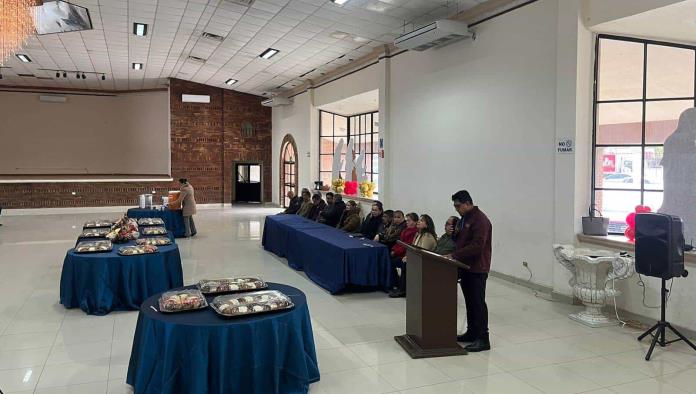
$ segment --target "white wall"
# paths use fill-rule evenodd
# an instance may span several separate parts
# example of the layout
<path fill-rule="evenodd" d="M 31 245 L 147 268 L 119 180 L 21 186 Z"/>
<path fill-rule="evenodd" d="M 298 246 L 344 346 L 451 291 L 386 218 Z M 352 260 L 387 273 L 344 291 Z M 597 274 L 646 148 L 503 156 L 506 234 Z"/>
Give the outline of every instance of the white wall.
<path fill-rule="evenodd" d="M 553 261 L 550 247 L 553 237 L 553 197 L 556 81 L 556 21 L 557 5 L 555 1 L 540 1 L 476 27 L 479 38 L 424 53 L 410 52 L 392 59 L 391 78 L 391 125 L 387 165 L 393 170 L 386 174 L 390 186 L 388 206 L 432 214 L 440 230 L 447 216 L 454 214 L 450 195 L 461 189 L 469 190 L 475 202 L 492 220 L 494 232 L 493 270 L 524 278 L 521 262 L 528 261 L 538 283 L 550 285 Z"/>

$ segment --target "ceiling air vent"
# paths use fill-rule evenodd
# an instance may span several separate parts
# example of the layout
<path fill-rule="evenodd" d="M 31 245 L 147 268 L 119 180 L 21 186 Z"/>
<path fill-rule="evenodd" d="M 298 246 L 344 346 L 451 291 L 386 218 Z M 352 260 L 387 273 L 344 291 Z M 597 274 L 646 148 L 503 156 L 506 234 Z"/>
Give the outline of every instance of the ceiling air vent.
<path fill-rule="evenodd" d="M 207 32 L 203 32 L 201 36 L 204 38 L 210 39 L 215 41 L 222 42 L 224 39 L 224 37 L 211 33 Z"/>
<path fill-rule="evenodd" d="M 196 56 L 191 55 L 188 57 L 188 61 L 189 60 L 200 63 L 205 63 L 206 61 L 207 60 Z"/>
<path fill-rule="evenodd" d="M 251 6 L 254 2 L 256 0 L 227 0 L 227 1 L 232 3 L 237 4 L 244 6 Z"/>
<path fill-rule="evenodd" d="M 16 75 L 19 75 L 17 76 L 24 77 L 29 77 L 33 78 L 36 76 L 33 74 L 24 74 L 20 73 Z"/>

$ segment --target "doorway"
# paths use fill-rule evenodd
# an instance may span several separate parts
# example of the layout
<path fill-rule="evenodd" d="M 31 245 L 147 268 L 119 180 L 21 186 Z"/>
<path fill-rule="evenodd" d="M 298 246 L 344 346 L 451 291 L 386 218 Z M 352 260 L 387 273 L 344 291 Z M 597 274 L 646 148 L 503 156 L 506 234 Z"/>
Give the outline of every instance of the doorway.
<path fill-rule="evenodd" d="M 262 189 L 261 176 L 262 172 L 261 165 L 257 163 L 239 163 L 235 165 L 235 202 L 244 202 L 261 203 L 262 201 L 261 197 Z"/>

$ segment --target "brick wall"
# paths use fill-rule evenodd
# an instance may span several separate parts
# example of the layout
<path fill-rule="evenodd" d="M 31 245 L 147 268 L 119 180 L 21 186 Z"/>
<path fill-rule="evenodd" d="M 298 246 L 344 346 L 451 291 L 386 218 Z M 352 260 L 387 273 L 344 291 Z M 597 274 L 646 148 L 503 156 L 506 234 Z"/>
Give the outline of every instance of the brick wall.
<path fill-rule="evenodd" d="M 163 195 L 169 190 L 178 189 L 177 178 L 187 177 L 196 190 L 196 200 L 200 203 L 232 202 L 234 193 L 233 162 L 260 162 L 263 167 L 263 201 L 271 201 L 271 109 L 260 105 L 261 97 L 175 79 L 170 79 L 171 149 L 171 171 L 175 182 L 120 182 L 90 183 L 40 183 L 0 184 L 0 207 L 10 208 L 77 207 L 127 205 L 137 205 L 137 195 L 154 191 Z M 211 104 L 181 103 L 181 93 L 211 95 Z"/>

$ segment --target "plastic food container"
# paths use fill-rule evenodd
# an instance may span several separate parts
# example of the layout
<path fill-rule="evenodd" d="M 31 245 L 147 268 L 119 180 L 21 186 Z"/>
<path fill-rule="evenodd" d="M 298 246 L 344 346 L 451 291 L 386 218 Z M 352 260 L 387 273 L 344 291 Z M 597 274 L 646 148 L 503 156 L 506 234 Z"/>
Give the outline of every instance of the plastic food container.
<path fill-rule="evenodd" d="M 189 290 L 171 291 L 163 293 L 159 299 L 159 311 L 167 313 L 188 311 L 200 309 L 207 307 L 208 303 L 202 293 L 196 289 L 187 289 Z"/>
<path fill-rule="evenodd" d="M 159 218 L 141 218 L 137 221 L 139 226 L 164 226 L 165 223 L 164 223 L 163 219 Z"/>
<path fill-rule="evenodd" d="M 75 253 L 93 253 L 108 252 L 112 250 L 113 248 L 111 241 L 105 240 L 100 240 L 98 241 L 83 241 L 78 243 L 75 248 Z"/>
<path fill-rule="evenodd" d="M 172 242 L 169 238 L 165 237 L 149 237 L 145 238 L 141 238 L 135 241 L 139 245 L 146 245 L 163 246 L 172 244 Z"/>
<path fill-rule="evenodd" d="M 142 235 L 165 235 L 168 233 L 167 232 L 166 228 L 162 227 L 143 227 L 141 231 Z"/>
<path fill-rule="evenodd" d="M 229 317 L 238 317 L 270 312 L 280 311 L 293 308 L 294 304 L 290 298 L 281 292 L 273 290 L 265 290 L 267 291 L 253 292 L 242 295 L 227 295 L 219 296 L 213 299 L 211 306 L 215 312 L 222 316 Z"/>
<path fill-rule="evenodd" d="M 242 277 L 239 278 L 204 279 L 198 282 L 198 288 L 205 294 L 211 294 L 231 292 L 238 292 L 262 290 L 267 288 L 268 286 L 263 280 L 251 277 Z"/>
<path fill-rule="evenodd" d="M 109 233 L 110 229 L 108 228 L 93 228 L 91 229 L 84 229 L 80 235 L 80 238 L 105 238 L 108 233 Z"/>
<path fill-rule="evenodd" d="M 88 228 L 110 228 L 115 222 L 114 220 L 104 219 L 99 219 L 90 221 L 84 223 L 83 228 L 87 229 Z"/>
<path fill-rule="evenodd" d="M 120 247 L 117 254 L 125 256 L 139 255 L 155 253 L 158 251 L 158 247 L 151 245 L 139 245 L 135 246 L 128 246 Z"/>

